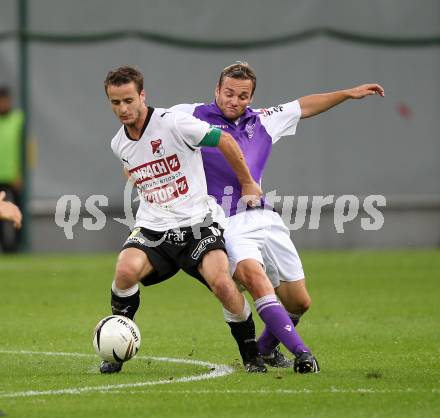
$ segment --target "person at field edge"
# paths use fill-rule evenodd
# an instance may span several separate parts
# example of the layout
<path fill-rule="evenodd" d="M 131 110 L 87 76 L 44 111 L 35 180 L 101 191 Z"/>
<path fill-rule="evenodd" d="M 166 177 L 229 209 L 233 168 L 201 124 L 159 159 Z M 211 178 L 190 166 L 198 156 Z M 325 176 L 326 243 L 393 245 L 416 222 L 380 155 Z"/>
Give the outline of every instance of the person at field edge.
<path fill-rule="evenodd" d="M 291 331 L 312 303 L 306 287 L 304 271 L 297 251 L 290 238 L 290 233 L 280 217 L 263 197 L 255 207 L 244 207 L 241 196 L 242 190 L 236 176 L 225 163 L 221 154 L 214 148 L 203 148 L 202 153 L 209 195 L 214 196 L 229 217 L 225 233 L 226 247 L 234 279 L 241 283 L 252 295 L 258 312 L 266 326 L 258 340 L 259 350 L 267 364 L 276 367 L 290 367 L 291 363 L 278 349 L 280 341 L 297 359 L 309 355 L 298 350 Z M 198 103 L 177 105 L 172 108 L 188 113 L 231 134 L 242 150 L 254 180 L 261 185 L 263 174 L 273 145 L 282 137 L 295 134 L 299 120 L 315 116 L 349 99 L 360 99 L 372 95 L 384 96 L 384 89 L 378 84 L 365 84 L 349 89 L 328 93 L 305 96 L 293 101 L 268 108 L 254 109 L 250 107 L 256 86 L 256 76 L 254 71 L 246 62 L 238 62 L 225 68 L 221 73 L 215 91 L 215 100 L 209 104 Z M 287 319 L 279 303 L 278 298 L 289 314 Z M 319 366 L 314 364 L 315 371 L 319 371 Z"/>
<path fill-rule="evenodd" d="M 8 221 L 12 222 L 13 226 L 17 229 L 21 228 L 22 214 L 18 206 L 11 202 L 5 201 L 6 195 L 5 191 L 0 191 L 0 221 Z"/>
<path fill-rule="evenodd" d="M 242 188 L 247 204 L 256 204 L 262 194 L 260 187 L 252 178 L 239 147 L 230 135 L 189 115 L 167 109 L 155 108 L 146 105 L 142 73 L 133 67 L 122 67 L 109 72 L 105 81 L 105 90 L 113 111 L 123 125 L 111 141 L 112 150 L 123 166 L 131 181 L 137 186 L 140 202 L 134 229 L 128 237 L 118 258 L 111 294 L 112 313 L 126 316 L 133 319 L 140 303 L 139 281 L 146 286 L 156 284 L 173 276 L 181 269 L 207 285 L 221 302 L 232 333 L 244 343 L 240 347 L 246 372 L 266 372 L 265 364 L 259 356 L 255 338 L 255 328 L 249 305 L 231 278 L 223 238 L 224 215 L 222 209 L 207 193 L 200 147 L 217 147 L 235 173 Z M 121 371 L 122 362 L 112 363 L 104 361 L 100 366 L 101 373 L 112 373 Z"/>
<path fill-rule="evenodd" d="M 11 91 L 8 86 L 0 86 L 0 154 L 1 158 L 0 169 L 0 191 L 5 191 L 7 199 L 21 208 L 22 188 L 22 137 L 24 125 L 24 115 L 21 110 L 13 108 Z M 21 242 L 21 231 L 12 229 L 10 226 L 0 222 L 0 246 L 4 252 L 15 252 L 19 250 Z"/>

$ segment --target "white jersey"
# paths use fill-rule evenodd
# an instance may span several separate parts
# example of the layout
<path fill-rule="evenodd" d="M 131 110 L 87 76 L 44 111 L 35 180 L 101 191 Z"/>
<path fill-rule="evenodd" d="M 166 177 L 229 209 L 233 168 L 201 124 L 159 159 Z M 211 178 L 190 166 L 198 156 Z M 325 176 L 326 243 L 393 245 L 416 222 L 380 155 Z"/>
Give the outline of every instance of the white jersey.
<path fill-rule="evenodd" d="M 157 231 L 162 231 L 190 226 L 203 221 L 210 212 L 214 220 L 224 226 L 224 215 L 222 210 L 208 194 L 201 154 L 198 145 L 212 128 L 209 124 L 181 112 L 159 108 L 149 108 L 148 115 L 139 140 L 134 140 L 129 137 L 125 127 L 121 127 L 110 144 L 114 153 L 131 175 L 131 179 L 137 187 L 140 203 L 137 213 L 135 227 L 142 227 Z"/>

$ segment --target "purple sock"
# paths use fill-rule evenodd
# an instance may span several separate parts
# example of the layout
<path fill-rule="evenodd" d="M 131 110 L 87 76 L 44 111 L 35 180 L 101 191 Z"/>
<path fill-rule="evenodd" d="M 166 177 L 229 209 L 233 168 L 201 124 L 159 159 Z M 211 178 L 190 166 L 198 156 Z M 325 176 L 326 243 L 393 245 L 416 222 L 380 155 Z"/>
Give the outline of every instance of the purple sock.
<path fill-rule="evenodd" d="M 257 342 L 260 353 L 264 355 L 267 355 L 273 351 L 278 345 L 280 341 L 270 332 L 267 325 L 266 325 L 262 333 L 258 339 Z"/>
<path fill-rule="evenodd" d="M 267 295 L 255 301 L 258 314 L 265 323 L 266 327 L 258 341 L 258 346 L 261 354 L 266 355 L 270 353 L 277 344 L 276 340 L 280 341 L 288 350 L 296 356 L 305 351 L 310 351 L 297 333 L 291 319 L 284 308 L 280 304 L 275 295 Z"/>
<path fill-rule="evenodd" d="M 277 347 L 280 342 L 269 330 L 266 325 L 257 342 L 260 353 L 269 353 Z M 297 314 L 289 314 L 290 319 L 291 318 L 292 322 L 296 329 L 300 319 L 301 315 Z"/>

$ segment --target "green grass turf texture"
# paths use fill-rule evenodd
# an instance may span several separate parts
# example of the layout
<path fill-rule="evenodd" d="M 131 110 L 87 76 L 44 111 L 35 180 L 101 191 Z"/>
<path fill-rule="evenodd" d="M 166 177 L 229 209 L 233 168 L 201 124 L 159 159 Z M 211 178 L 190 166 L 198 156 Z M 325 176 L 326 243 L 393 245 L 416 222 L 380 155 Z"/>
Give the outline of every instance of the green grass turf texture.
<path fill-rule="evenodd" d="M 97 322 L 109 313 L 109 291 L 116 255 L 66 256 L 0 256 L 1 303 L 0 315 L 0 416 L 36 418 L 63 417 L 226 417 L 230 418 L 285 417 L 409 417 L 432 418 L 440 416 L 440 250 L 413 250 L 409 251 L 370 251 L 304 252 L 302 256 L 313 301 L 312 307 L 297 328 L 320 362 L 322 371 L 319 375 L 299 375 L 290 370 L 270 369 L 266 375 L 249 375 L 244 372 L 238 360 L 238 351 L 223 320 L 219 303 L 201 284 L 182 274 L 165 283 L 143 289 L 137 319 L 143 340 L 139 355 L 172 357 L 201 360 L 234 366 L 234 374 L 211 380 L 125 388 L 76 394 L 52 394 L 22 397 L 14 395 L 18 392 L 54 390 L 174 379 L 184 376 L 194 376 L 208 371 L 207 367 L 135 359 L 125 364 L 122 374 L 108 376 L 98 374 L 98 357 L 64 357 L 4 353 L 23 350 L 93 354 L 92 333 Z M 258 333 L 263 325 L 254 312 Z"/>

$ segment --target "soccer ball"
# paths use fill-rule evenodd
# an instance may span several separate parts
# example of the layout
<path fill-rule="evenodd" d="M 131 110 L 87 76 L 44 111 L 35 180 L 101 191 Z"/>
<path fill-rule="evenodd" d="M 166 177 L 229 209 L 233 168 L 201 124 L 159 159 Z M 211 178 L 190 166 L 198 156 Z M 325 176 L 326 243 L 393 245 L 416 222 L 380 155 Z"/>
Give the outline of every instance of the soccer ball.
<path fill-rule="evenodd" d="M 126 317 L 118 315 L 111 315 L 101 320 L 95 328 L 93 340 L 93 345 L 96 352 L 103 360 L 110 362 L 123 362 L 127 361 L 136 355 L 140 347 L 141 341 L 141 334 L 136 324 L 130 319 Z"/>

